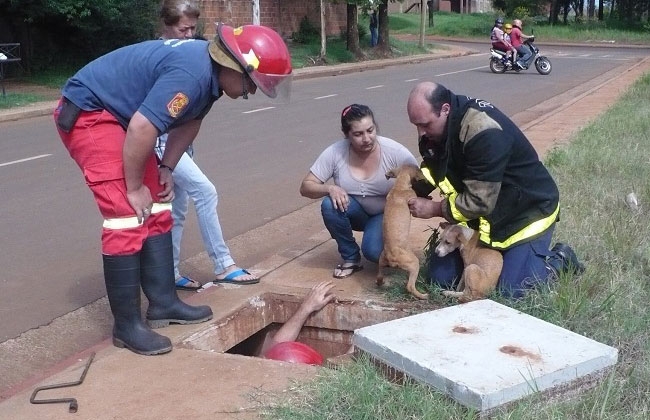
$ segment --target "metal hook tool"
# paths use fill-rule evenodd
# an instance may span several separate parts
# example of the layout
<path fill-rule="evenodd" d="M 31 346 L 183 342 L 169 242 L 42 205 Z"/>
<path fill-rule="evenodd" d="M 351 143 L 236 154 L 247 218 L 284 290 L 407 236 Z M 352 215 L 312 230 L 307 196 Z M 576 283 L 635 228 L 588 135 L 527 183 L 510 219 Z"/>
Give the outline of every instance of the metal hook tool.
<path fill-rule="evenodd" d="M 87 362 L 85 368 L 78 381 L 42 386 L 36 388 L 33 392 L 30 398 L 30 403 L 35 404 L 62 403 L 69 403 L 69 413 L 77 413 L 78 405 L 76 398 L 66 398 L 46 399 L 36 400 L 37 393 L 43 390 L 53 389 L 76 386 L 83 382 L 91 363 L 94 358 L 95 354 L 93 351 Z"/>

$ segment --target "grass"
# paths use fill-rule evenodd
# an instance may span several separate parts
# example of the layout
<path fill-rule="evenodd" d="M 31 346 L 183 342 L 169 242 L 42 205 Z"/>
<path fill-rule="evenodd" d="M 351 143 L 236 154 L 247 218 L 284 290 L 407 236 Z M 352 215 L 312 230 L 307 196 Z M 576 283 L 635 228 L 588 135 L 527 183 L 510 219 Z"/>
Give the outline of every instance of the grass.
<path fill-rule="evenodd" d="M 529 419 L 647 419 L 650 415 L 650 276 L 650 224 L 646 221 L 650 207 L 650 102 L 650 73 L 646 75 L 627 91 L 623 98 L 599 119 L 575 135 L 569 145 L 550 151 L 545 160 L 561 191 L 562 219 L 556 230 L 556 240 L 570 242 L 587 265 L 587 271 L 578 279 L 566 276 L 551 286 L 532 292 L 520 301 L 497 300 L 516 309 L 619 349 L 619 361 L 614 370 L 595 387 L 569 400 L 557 401 L 535 396 L 521 401 L 493 418 L 510 420 Z M 361 358 L 353 363 L 334 369 L 324 369 L 314 381 L 296 386 L 273 407 L 268 407 L 263 416 L 270 419 L 475 419 L 477 415 L 431 389 L 416 383 L 400 386 L 387 381 L 367 359 Z M 636 211 L 627 206 L 624 199 L 629 192 L 637 193 L 641 209 Z M 406 299 L 396 293 L 394 299 Z"/>
<path fill-rule="evenodd" d="M 602 42 L 622 44 L 635 44 L 650 45 L 650 34 L 648 30 L 634 31 L 630 30 L 609 28 L 606 22 L 590 22 L 579 24 L 574 23 L 553 25 L 547 24 L 545 19 L 531 19 L 523 19 L 523 33 L 528 34 L 534 33 L 537 39 L 549 42 L 578 42 L 591 43 Z M 460 14 L 445 12 L 436 12 L 434 16 L 434 28 L 426 27 L 426 34 L 445 37 L 472 38 L 484 40 L 489 43 L 489 37 L 496 15 L 475 13 L 471 14 Z M 398 33 L 419 34 L 420 14 L 401 13 L 390 15 L 389 23 L 391 33 Z"/>
<path fill-rule="evenodd" d="M 0 95 L 0 109 L 6 109 L 25 106 L 33 103 L 45 100 L 46 99 L 38 95 L 30 94 L 14 93 L 6 92 L 5 96 Z"/>

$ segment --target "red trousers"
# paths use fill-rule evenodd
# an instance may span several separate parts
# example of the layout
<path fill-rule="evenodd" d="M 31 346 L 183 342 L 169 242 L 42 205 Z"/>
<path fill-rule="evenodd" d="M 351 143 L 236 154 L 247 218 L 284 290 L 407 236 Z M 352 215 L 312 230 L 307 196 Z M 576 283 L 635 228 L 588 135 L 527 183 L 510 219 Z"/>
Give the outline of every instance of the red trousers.
<path fill-rule="evenodd" d="M 70 132 L 66 133 L 57 128 L 60 136 L 71 157 L 81 169 L 87 184 L 93 193 L 100 212 L 104 219 L 102 231 L 102 253 L 108 255 L 131 255 L 140 251 L 144 242 L 148 237 L 169 232 L 173 224 L 170 208 L 156 211 L 156 205 L 151 215 L 141 224 L 137 224 L 135 211 L 128 202 L 123 166 L 123 148 L 126 132 L 115 118 L 108 111 L 82 111 Z M 154 202 L 158 199 L 157 195 L 162 189 L 159 183 L 156 157 L 152 148 L 150 160 L 147 160 L 143 183 L 150 189 Z M 60 109 L 60 105 L 53 114 L 56 121 Z"/>

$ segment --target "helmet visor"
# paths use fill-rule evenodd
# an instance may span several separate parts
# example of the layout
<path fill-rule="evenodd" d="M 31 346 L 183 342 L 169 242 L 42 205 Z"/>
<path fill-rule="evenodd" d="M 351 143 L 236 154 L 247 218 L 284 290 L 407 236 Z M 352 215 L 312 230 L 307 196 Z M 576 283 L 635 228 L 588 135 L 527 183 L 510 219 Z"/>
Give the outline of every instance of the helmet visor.
<path fill-rule="evenodd" d="M 274 100 L 273 102 L 282 103 L 289 103 L 291 94 L 292 74 L 281 75 L 271 74 L 266 74 L 255 71 L 248 73 L 248 74 L 255 84 L 265 95 Z"/>

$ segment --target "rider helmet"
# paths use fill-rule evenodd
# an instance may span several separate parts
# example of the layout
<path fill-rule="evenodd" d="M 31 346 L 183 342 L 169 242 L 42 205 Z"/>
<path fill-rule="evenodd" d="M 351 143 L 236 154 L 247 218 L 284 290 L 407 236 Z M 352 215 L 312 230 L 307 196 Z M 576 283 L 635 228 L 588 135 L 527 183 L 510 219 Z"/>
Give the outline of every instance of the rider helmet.
<path fill-rule="evenodd" d="M 498 17 L 495 21 L 495 25 L 503 25 L 504 23 L 504 19 L 502 17 Z"/>
<path fill-rule="evenodd" d="M 504 26 L 504 31 L 509 34 L 512 30 L 512 24 L 508 23 L 507 22 Z"/>
<path fill-rule="evenodd" d="M 236 28 L 223 24 L 218 24 L 215 40 L 210 42 L 209 51 L 213 60 L 222 65 L 241 73 L 246 73 L 260 90 L 270 98 L 282 97 L 289 98 L 292 75 L 291 58 L 287 46 L 279 34 L 271 28 L 258 25 L 244 25 Z"/>

